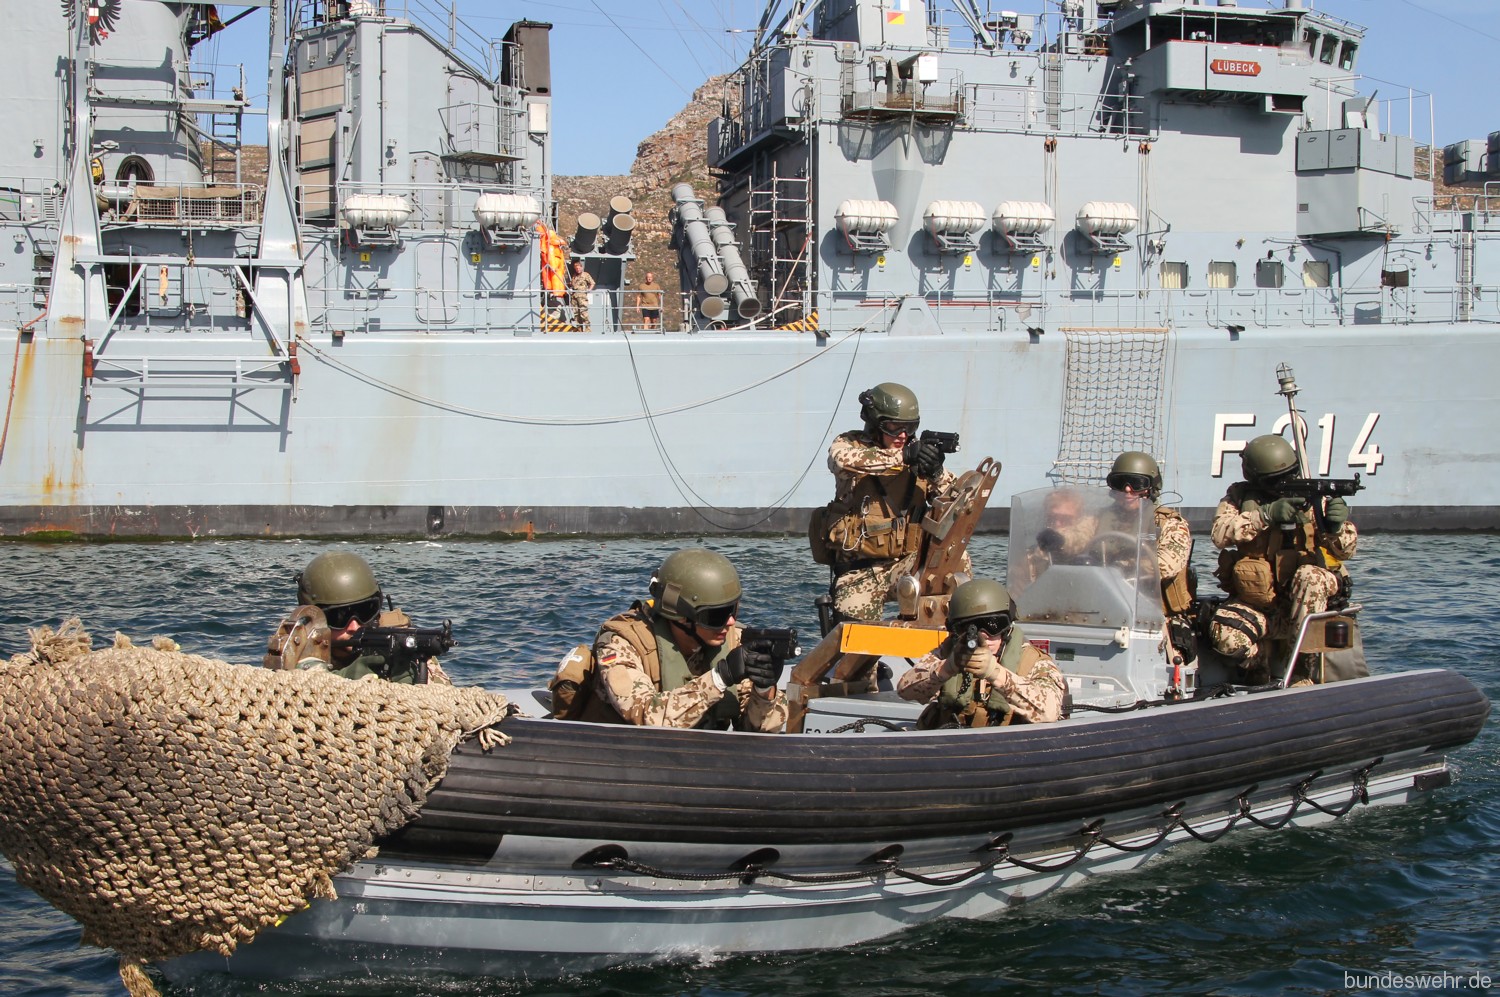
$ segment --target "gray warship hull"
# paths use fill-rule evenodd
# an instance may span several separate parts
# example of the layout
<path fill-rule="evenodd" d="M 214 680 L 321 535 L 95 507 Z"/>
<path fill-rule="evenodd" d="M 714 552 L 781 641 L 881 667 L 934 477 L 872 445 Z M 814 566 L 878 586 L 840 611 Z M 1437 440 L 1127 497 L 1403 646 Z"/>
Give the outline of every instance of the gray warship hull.
<path fill-rule="evenodd" d="M 7 531 L 56 530 L 91 535 L 562 533 L 708 532 L 723 529 L 798 530 L 829 489 L 824 459 L 830 436 L 848 428 L 858 386 L 901 374 L 923 397 L 925 424 L 959 431 L 964 448 L 954 461 L 996 454 L 1004 465 L 1000 487 L 1023 488 L 1053 473 L 1069 368 L 1066 333 L 1040 342 L 960 332 L 912 338 L 858 334 L 822 343 L 803 333 L 596 339 L 394 338 L 304 352 L 296 391 L 201 389 L 99 389 L 81 406 L 79 344 L 47 342 L 19 373 L 20 397 L 4 463 Z M 1263 330 L 1231 343 L 1221 330 L 1175 330 L 1162 338 L 1166 449 L 1185 508 L 1210 511 L 1238 472 L 1238 457 L 1223 444 L 1265 432 L 1279 416 L 1267 373 L 1286 360 L 1319 392 L 1308 413 L 1333 423 L 1331 457 L 1341 476 L 1367 474 L 1360 522 L 1394 528 L 1495 527 L 1494 461 L 1484 459 L 1486 427 L 1500 424 L 1500 408 L 1487 372 L 1500 366 L 1500 340 L 1488 331 L 1424 328 L 1419 349 L 1406 329 L 1306 331 Z M 1378 448 L 1378 473 L 1348 459 Z M 1373 421 L 1363 447 L 1352 446 Z"/>
<path fill-rule="evenodd" d="M 621 534 L 799 530 L 831 491 L 824 460 L 831 437 L 856 425 L 859 390 L 892 379 L 918 391 L 925 427 L 961 433 L 960 465 L 998 458 L 1003 490 L 1050 480 L 1097 481 L 1120 449 L 1154 452 L 1183 508 L 1201 521 L 1236 476 L 1243 442 L 1288 423 L 1273 372 L 1296 368 L 1313 475 L 1363 478 L 1357 520 L 1368 528 L 1500 527 L 1500 482 L 1488 430 L 1500 422 L 1500 279 L 1493 278 L 1500 227 L 1485 194 L 1458 206 L 1414 173 L 1412 139 L 1375 129 L 1402 111 L 1358 96 L 1346 81 L 1362 29 L 1292 4 L 1275 10 L 1087 2 L 1078 17 L 985 15 L 961 0 L 950 25 L 932 3 L 913 0 L 899 25 L 858 0 L 794 3 L 773 30 L 771 3 L 732 103 L 707 136 L 720 207 L 702 211 L 691 187 L 675 193 L 683 327 L 644 330 L 630 279 L 629 213 L 613 205 L 570 240 L 599 283 L 585 333 L 548 277 L 551 109 L 544 25 L 518 21 L 492 61 L 457 36 L 344 3 L 282 19 L 280 2 L 253 0 L 272 15 L 270 164 L 264 182 L 240 173 L 244 82 L 187 70 L 198 42 L 227 27 L 201 5 L 103 5 L 109 31 L 49 9 L 23 12 L 11 37 L 27 78 L 47 78 L 8 106 L 14 133 L 38 136 L 0 160 L 0 326 L 15 337 L 1 358 L 0 533 L 100 536 Z M 1486 160 L 1459 150 L 1444 167 L 1456 182 L 1487 183 Z M 173 58 L 142 63 L 132 53 L 163 43 Z"/>

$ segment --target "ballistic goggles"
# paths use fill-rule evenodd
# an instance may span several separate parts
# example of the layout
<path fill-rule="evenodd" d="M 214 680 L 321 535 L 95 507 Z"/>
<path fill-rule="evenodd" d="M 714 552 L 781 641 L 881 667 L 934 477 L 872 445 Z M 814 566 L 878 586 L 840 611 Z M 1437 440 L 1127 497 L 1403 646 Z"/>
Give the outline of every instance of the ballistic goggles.
<path fill-rule="evenodd" d="M 950 633 L 957 633 L 966 629 L 971 625 L 992 637 L 1002 636 L 1013 624 L 1009 614 L 1002 614 L 967 619 L 960 621 L 949 621 L 948 626 Z"/>
<path fill-rule="evenodd" d="M 739 601 L 727 605 L 711 607 L 700 607 L 692 612 L 690 622 L 707 629 L 716 630 L 725 628 L 738 613 Z"/>
<path fill-rule="evenodd" d="M 1153 480 L 1147 475 L 1121 472 L 1108 475 L 1106 480 L 1107 486 L 1116 491 L 1124 491 L 1128 490 L 1138 493 L 1147 493 L 1152 489 Z"/>
<path fill-rule="evenodd" d="M 880 420 L 877 424 L 878 431 L 890 436 L 895 436 L 905 433 L 909 436 L 915 435 L 920 422 L 916 420 L 907 421 L 897 420 Z"/>
<path fill-rule="evenodd" d="M 370 625 L 379 615 L 381 608 L 381 594 L 377 594 L 355 603 L 329 607 L 322 607 L 329 627 L 333 630 L 341 630 L 348 626 L 351 621 L 359 621 L 362 626 Z"/>

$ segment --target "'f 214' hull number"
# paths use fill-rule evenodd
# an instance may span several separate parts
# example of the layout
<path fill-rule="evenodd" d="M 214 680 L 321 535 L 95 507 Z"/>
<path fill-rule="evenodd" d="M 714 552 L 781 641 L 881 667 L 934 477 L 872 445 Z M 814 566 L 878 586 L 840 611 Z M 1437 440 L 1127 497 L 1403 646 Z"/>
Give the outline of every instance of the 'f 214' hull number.
<path fill-rule="evenodd" d="M 1254 427 L 1258 418 L 1252 413 L 1218 413 L 1215 420 L 1211 473 L 1215 478 L 1223 476 L 1224 456 L 1241 452 L 1253 434 L 1243 439 L 1228 438 L 1230 430 L 1237 427 Z M 1305 446 L 1310 441 L 1309 425 L 1301 419 L 1299 429 L 1310 461 L 1316 460 L 1311 473 L 1320 476 L 1329 476 L 1332 472 L 1336 418 L 1333 413 L 1326 413 L 1316 423 L 1318 434 L 1316 451 Z M 1379 412 L 1371 412 L 1346 453 L 1347 466 L 1373 476 L 1386 457 L 1377 445 L 1369 441 L 1379 419 Z M 1270 433 L 1283 434 L 1291 421 L 1291 414 L 1283 414 L 1270 428 Z"/>

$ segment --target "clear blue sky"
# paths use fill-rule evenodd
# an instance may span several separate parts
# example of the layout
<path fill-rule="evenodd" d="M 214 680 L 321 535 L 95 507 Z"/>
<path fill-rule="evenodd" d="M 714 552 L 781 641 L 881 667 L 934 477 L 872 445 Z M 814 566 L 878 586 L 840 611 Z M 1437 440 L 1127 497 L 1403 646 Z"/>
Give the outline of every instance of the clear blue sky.
<path fill-rule="evenodd" d="M 638 142 L 660 127 L 685 104 L 692 90 L 709 75 L 733 69 L 743 57 L 764 5 L 758 0 L 458 0 L 460 15 L 476 32 L 499 38 L 512 21 L 524 19 L 552 22 L 555 166 L 561 174 L 622 174 L 629 171 Z M 1500 41 L 1500 0 L 1306 0 L 1307 6 L 1369 27 L 1358 69 L 1369 79 L 1361 89 L 1384 101 L 1415 89 L 1434 96 L 1435 138 L 1439 145 L 1500 130 L 1500 103 L 1494 78 Z M 251 61 L 253 47 L 264 39 L 265 12 L 256 12 L 230 31 L 239 38 L 221 42 L 220 62 Z M 988 0 L 993 9 L 1035 10 L 1038 0 Z M 1423 143 L 1432 135 L 1422 99 L 1413 136 Z M 1258 0 L 1240 0 L 1241 7 L 1282 6 Z M 403 0 L 386 0 L 388 10 L 395 14 Z M 246 65 L 253 81 L 259 78 L 259 66 Z M 1403 104 L 1397 130 L 1405 130 L 1406 112 Z M 405 0 L 432 5 L 439 0 Z"/>

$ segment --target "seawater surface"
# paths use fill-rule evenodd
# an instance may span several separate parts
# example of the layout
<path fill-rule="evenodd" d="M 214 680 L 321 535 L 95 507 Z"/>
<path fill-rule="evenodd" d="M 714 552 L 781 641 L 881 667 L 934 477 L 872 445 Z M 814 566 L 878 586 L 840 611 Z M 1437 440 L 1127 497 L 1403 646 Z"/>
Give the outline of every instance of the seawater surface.
<path fill-rule="evenodd" d="M 1363 811 L 1321 828 L 1275 832 L 1240 829 L 1214 845 L 1185 845 L 1136 871 L 1098 879 L 983 922 L 946 921 L 858 947 L 789 955 L 698 959 L 533 982 L 445 978 L 340 980 L 314 986 L 282 986 L 217 979 L 162 990 L 169 995 L 457 995 L 871 995 L 982 994 L 1015 990 L 1051 994 L 1202 994 L 1253 995 L 1475 991 L 1479 976 L 1500 988 L 1500 740 L 1492 721 L 1474 743 L 1454 752 L 1456 784 L 1408 806 Z M 291 577 L 326 544 L 290 541 L 200 541 L 144 544 L 2 544 L 0 566 L 8 594 L 0 608 L 0 654 L 25 650 L 27 628 L 78 615 L 101 646 L 117 629 L 138 640 L 169 634 L 188 651 L 236 662 L 257 663 L 270 629 L 295 600 Z M 373 562 L 385 588 L 422 625 L 450 617 L 460 644 L 443 663 L 456 682 L 499 687 L 542 682 L 569 646 L 590 639 L 598 623 L 643 594 L 652 567 L 685 540 L 570 540 L 529 543 L 433 542 L 349 544 Z M 1368 656 L 1375 672 L 1438 666 L 1467 674 L 1492 700 L 1500 698 L 1500 645 L 1494 637 L 1500 581 L 1500 536 L 1383 534 L 1363 537 L 1353 568 Z M 79 925 L 15 883 L 9 865 L 0 860 L 0 995 L 123 995 L 112 954 L 79 944 Z M 799 538 L 706 540 L 735 561 L 745 581 L 744 619 L 817 633 L 811 600 L 827 583 Z M 1006 541 L 984 536 L 972 545 L 977 570 L 999 572 Z M 1200 573 L 1211 586 L 1206 542 L 1198 539 Z"/>

